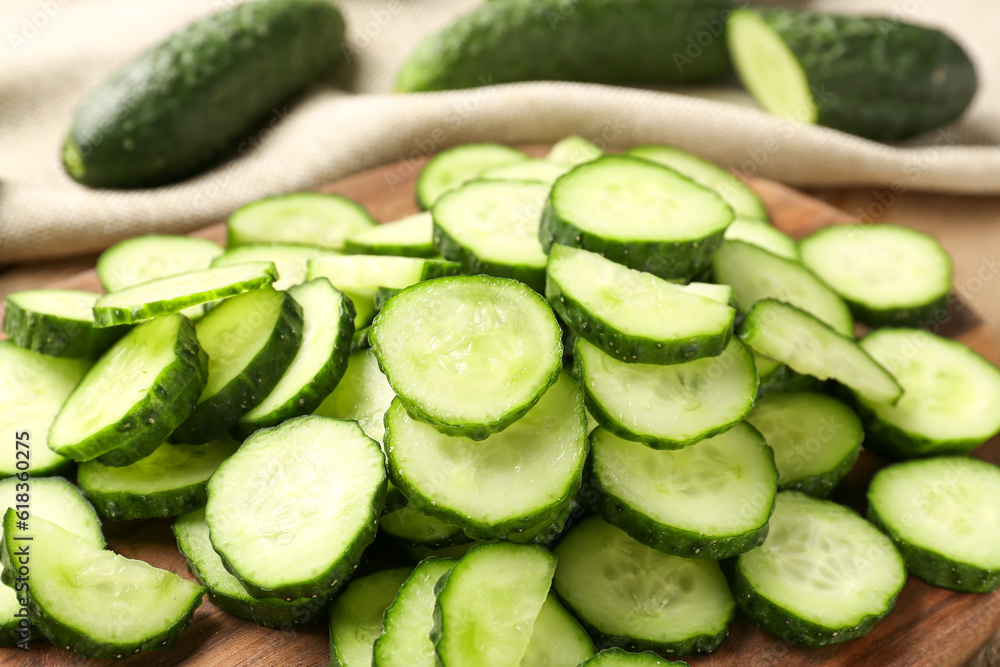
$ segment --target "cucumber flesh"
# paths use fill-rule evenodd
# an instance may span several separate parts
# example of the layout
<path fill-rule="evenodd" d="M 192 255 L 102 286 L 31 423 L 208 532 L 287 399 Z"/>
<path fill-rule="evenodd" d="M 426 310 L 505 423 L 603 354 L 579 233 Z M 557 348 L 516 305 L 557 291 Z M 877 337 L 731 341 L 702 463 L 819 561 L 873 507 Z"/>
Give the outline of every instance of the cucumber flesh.
<path fill-rule="evenodd" d="M 795 241 L 766 221 L 749 218 L 737 217 L 727 229 L 723 239 L 741 241 L 764 249 L 775 255 L 794 261 L 800 261 L 800 253 Z"/>
<path fill-rule="evenodd" d="M 309 260 L 337 254 L 335 251 L 314 246 L 291 243 L 249 243 L 228 249 L 225 253 L 213 260 L 212 267 L 220 267 L 251 262 L 272 262 L 275 266 L 278 277 L 272 285 L 274 289 L 283 291 L 306 281 Z"/>
<path fill-rule="evenodd" d="M 541 183 L 551 186 L 560 177 L 571 169 L 573 165 L 556 161 L 549 158 L 528 158 L 490 167 L 483 171 L 478 178 L 482 180 L 497 181 L 532 181 Z"/>
<path fill-rule="evenodd" d="M 581 664 L 579 667 L 690 667 L 689 663 L 682 661 L 669 661 L 650 651 L 644 651 L 640 653 L 632 653 L 616 647 L 612 647 L 599 652 L 596 656 Z"/>
<path fill-rule="evenodd" d="M 422 514 L 411 505 L 407 503 L 404 507 L 385 514 L 379 519 L 379 527 L 385 533 L 395 538 L 414 546 L 423 545 L 435 548 L 468 541 L 462 529 L 455 525 L 444 522 L 439 519 Z"/>
<path fill-rule="evenodd" d="M 374 642 L 374 667 L 436 667 L 436 657 L 434 645 L 429 636 L 434 624 L 433 617 L 436 600 L 435 587 L 439 580 L 453 568 L 455 560 L 431 557 L 423 560 L 415 567 L 386 610 L 382 623 L 382 633 Z"/>
<path fill-rule="evenodd" d="M 520 663 L 520 667 L 576 667 L 594 655 L 595 651 L 593 641 L 575 618 L 560 605 L 556 596 L 550 591 L 534 623 L 531 638 L 526 652 Z"/>
<path fill-rule="evenodd" d="M 235 211 L 227 221 L 227 247 L 232 248 L 243 244 L 267 242 L 306 244 L 341 251 L 349 234 L 378 224 L 359 203 L 338 195 L 309 192 L 299 192 L 291 194 L 269 197 L 252 202 Z"/>
<path fill-rule="evenodd" d="M 94 328 L 92 308 L 99 295 L 95 293 L 72 290 L 26 290 L 7 295 L 4 312 L 3 328 L 13 342 L 21 347 L 43 354 L 60 357 L 92 359 L 100 355 L 126 332 L 127 327 Z"/>
<path fill-rule="evenodd" d="M 385 415 L 395 395 L 385 376 L 379 368 L 376 357 L 369 348 L 352 354 L 349 360 L 346 372 L 334 390 L 316 410 L 315 414 L 326 417 L 357 421 L 367 436 L 380 443 L 384 441 L 385 427 Z"/>
<path fill-rule="evenodd" d="M 331 609 L 330 624 L 330 666 L 335 667 L 370 667 L 373 663 L 373 644 L 380 635 L 384 613 L 396 596 L 400 588 L 411 574 L 411 568 L 397 568 L 382 571 L 351 581 L 343 593 L 338 596 Z"/>
<path fill-rule="evenodd" d="M 604 154 L 603 150 L 596 144 L 578 135 L 571 135 L 560 140 L 555 143 L 546 158 L 552 161 L 571 164 L 575 166 L 596 159 Z"/>
<path fill-rule="evenodd" d="M 382 224 L 357 231 L 346 239 L 345 250 L 352 253 L 361 254 L 394 255 L 412 257 L 434 257 L 437 253 L 433 241 L 433 221 L 430 212 L 420 212 L 390 223 Z"/>
<path fill-rule="evenodd" d="M 429 209 L 444 194 L 479 176 L 482 171 L 491 166 L 502 164 L 527 157 L 523 152 L 500 144 L 482 143 L 480 144 L 467 144 L 446 150 L 434 156 L 421 171 L 416 184 L 417 201 L 422 209 Z"/>
<path fill-rule="evenodd" d="M 213 241 L 188 236 L 172 235 L 144 235 L 120 242 L 105 250 L 97 260 L 96 268 L 97 276 L 106 292 L 112 292 L 160 278 L 208 268 L 214 259 L 223 253 L 223 249 Z"/>

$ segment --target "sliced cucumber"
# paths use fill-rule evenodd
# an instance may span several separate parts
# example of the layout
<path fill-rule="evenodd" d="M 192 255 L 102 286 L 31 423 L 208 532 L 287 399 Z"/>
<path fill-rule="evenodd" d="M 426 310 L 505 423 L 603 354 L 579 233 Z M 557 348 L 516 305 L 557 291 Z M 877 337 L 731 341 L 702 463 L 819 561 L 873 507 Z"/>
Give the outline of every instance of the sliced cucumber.
<path fill-rule="evenodd" d="M 4 310 L 3 328 L 13 342 L 23 348 L 50 356 L 87 359 L 95 358 L 105 351 L 127 331 L 127 327 L 96 328 L 93 324 L 93 306 L 99 295 L 95 293 L 72 290 L 29 290 L 12 293 L 7 297 Z"/>
<path fill-rule="evenodd" d="M 761 198 L 749 187 L 727 170 L 716 164 L 675 147 L 660 145 L 646 145 L 629 149 L 628 154 L 658 163 L 675 170 L 699 184 L 716 192 L 729 204 L 736 216 L 766 221 L 768 214 Z"/>
<path fill-rule="evenodd" d="M 513 531 L 526 529 L 555 516 L 579 488 L 587 449 L 585 416 L 580 388 L 570 375 L 563 371 L 557 381 L 527 414 L 508 428 L 483 442 L 442 434 L 432 426 L 410 417 L 399 398 L 395 398 L 386 416 L 386 450 L 392 482 L 409 500 L 418 511 L 459 526 L 468 533 L 480 538 L 499 538 Z"/>
<path fill-rule="evenodd" d="M 651 649 L 665 656 L 715 650 L 726 636 L 735 606 L 725 579 L 717 563 L 709 560 L 680 558 L 662 553 L 637 542 L 619 529 L 596 517 L 591 517 L 573 527 L 554 550 L 558 563 L 553 581 L 555 592 L 599 644 L 621 646 L 635 650 Z"/>
<path fill-rule="evenodd" d="M 873 526 L 846 507 L 794 491 L 784 491 L 778 494 L 768 536 L 763 545 L 737 558 L 731 579 L 734 595 L 741 610 L 757 625 L 790 643 L 819 646 L 847 641 L 866 634 L 880 618 L 888 614 L 906 580 L 903 560 L 890 540 Z"/>
<path fill-rule="evenodd" d="M 622 439 L 599 427 L 591 436 L 592 451 L 588 466 L 588 478 L 596 495 L 593 503 L 605 520 L 623 530 L 639 542 L 663 552 L 688 558 L 724 559 L 743 553 L 761 544 L 767 534 L 767 524 L 774 504 L 777 476 L 773 455 L 760 433 L 747 423 L 741 423 L 724 433 L 679 450 L 654 450 L 640 443 Z"/>
<path fill-rule="evenodd" d="M 890 372 L 850 338 L 837 332 L 816 317 L 791 305 L 770 299 L 762 299 L 754 304 L 741 328 L 740 337 L 757 352 L 786 364 L 795 371 L 824 380 L 833 378 L 871 401 L 890 404 L 899 400 L 904 391 Z"/>
<path fill-rule="evenodd" d="M 187 561 L 189 570 L 206 589 L 210 600 L 216 605 L 231 615 L 251 621 L 261 626 L 284 629 L 292 625 L 309 623 L 326 614 L 330 599 L 326 596 L 305 598 L 288 601 L 276 598 L 258 598 L 250 595 L 237 578 L 225 568 L 221 558 L 212 546 L 203 508 L 177 517 L 172 527 L 180 551 Z"/>
<path fill-rule="evenodd" d="M 773 451 L 778 473 L 778 488 L 799 490 L 816 497 L 825 498 L 850 471 L 860 454 L 864 433 L 860 419 L 850 408 L 833 398 L 815 392 L 774 392 L 760 398 L 746 419 L 761 433 Z"/>
<path fill-rule="evenodd" d="M 728 305 L 670 283 L 652 274 L 630 269 L 591 252 L 555 244 L 549 253 L 545 294 L 553 309 L 573 331 L 619 361 L 632 363 L 671 364 L 722 354 L 729 342 L 732 333 L 735 310 Z"/>
<path fill-rule="evenodd" d="M 764 249 L 775 255 L 794 261 L 800 261 L 800 256 L 798 246 L 794 240 L 764 220 L 749 218 L 737 217 L 727 229 L 723 239 L 741 241 Z"/>
<path fill-rule="evenodd" d="M 759 399 L 768 394 L 781 391 L 807 391 L 815 388 L 819 381 L 811 376 L 799 374 L 791 369 L 785 364 L 765 356 L 751 348 L 760 382 L 757 395 Z"/>
<path fill-rule="evenodd" d="M 931 322 L 945 313 L 952 280 L 952 262 L 948 254 L 934 237 L 910 228 L 886 224 L 831 225 L 806 237 L 800 243 L 802 262 L 847 301 L 856 319 L 872 326 L 917 326 Z"/>
<path fill-rule="evenodd" d="M 105 465 L 126 466 L 152 453 L 174 429 L 190 415 L 206 383 L 208 360 L 197 339 L 194 326 L 185 316 L 174 314 L 141 324 L 132 329 L 98 360 L 69 395 L 52 424 L 48 434 L 48 446 L 59 454 L 81 462 L 96 459 Z"/>
<path fill-rule="evenodd" d="M 303 314 L 302 339 L 294 358 L 274 387 L 262 401 L 241 417 L 235 429 L 244 437 L 258 429 L 276 425 L 290 418 L 311 413 L 324 401 L 339 383 L 347 368 L 354 329 L 354 312 L 352 302 L 325 279 L 317 279 L 288 289 L 288 293 L 299 305 Z"/>
<path fill-rule="evenodd" d="M 594 655 L 595 651 L 593 641 L 575 618 L 560 605 L 556 596 L 550 591 L 534 623 L 531 638 L 526 652 L 520 663 L 520 667 L 576 667 Z"/>
<path fill-rule="evenodd" d="M 13 439 L 0 453 L 0 477 L 8 477 L 23 472 L 36 476 L 55 474 L 72 465 L 72 461 L 56 453 L 49 445 L 49 431 L 52 423 L 64 402 L 87 371 L 89 363 L 85 361 L 44 356 L 21 348 L 8 341 L 0 341 L 0 429 Z"/>
<path fill-rule="evenodd" d="M 435 644 L 439 662 L 446 665 L 488 665 L 502 667 L 519 665 L 529 646 L 534 624 L 545 602 L 556 566 L 556 558 L 542 547 L 499 542 L 474 546 L 436 585 L 437 599 L 431 636 Z"/>
<path fill-rule="evenodd" d="M 358 254 L 389 255 L 412 257 L 433 257 L 438 255 L 433 243 L 433 221 L 430 212 L 421 212 L 403 218 L 397 221 L 359 230 L 345 240 L 345 251 Z"/>
<path fill-rule="evenodd" d="M 588 408 L 600 424 L 616 435 L 660 449 L 675 449 L 693 444 L 705 438 L 724 432 L 743 419 L 752 408 L 758 385 L 753 356 L 735 336 L 720 355 L 672 365 L 625 363 L 615 359 L 583 339 L 577 339 L 574 354 L 576 372 L 583 385 Z"/>
<path fill-rule="evenodd" d="M 733 292 L 731 286 L 711 283 L 692 282 L 687 284 L 674 283 L 682 291 L 705 297 L 726 305 L 731 305 L 733 302 Z"/>
<path fill-rule="evenodd" d="M 303 311 L 289 292 L 281 292 L 268 288 L 247 293 L 227 300 L 210 311 L 196 326 L 198 340 L 208 356 L 208 379 L 194 410 L 171 436 L 172 441 L 188 444 L 199 444 L 221 437 L 251 409 L 262 402 L 277 385 L 295 357 L 303 336 Z"/>
<path fill-rule="evenodd" d="M 385 414 L 395 395 L 385 376 L 379 368 L 374 354 L 369 348 L 351 354 L 345 374 L 334 390 L 315 411 L 316 414 L 326 417 L 357 421 L 366 435 L 380 443 L 384 441 L 385 427 Z"/>
<path fill-rule="evenodd" d="M 542 183 L 550 187 L 560 177 L 571 169 L 574 165 L 567 163 L 555 161 L 550 158 L 528 158 L 489 167 L 477 177 L 482 180 L 497 181 L 529 181 Z"/>
<path fill-rule="evenodd" d="M 964 344 L 915 329 L 886 329 L 873 332 L 861 340 L 861 348 L 892 373 L 904 390 L 902 398 L 893 406 L 856 392 L 857 404 L 869 437 L 866 442 L 871 448 L 899 459 L 954 453 L 968 453 L 1000 431 L 1000 370 Z"/>
<path fill-rule="evenodd" d="M 1000 468 L 987 462 L 965 457 L 941 457 L 889 465 L 875 474 L 868 491 L 868 518 L 890 537 L 905 559 L 909 572 L 931 584 L 959 591 L 987 593 L 1000 587 Z"/>
<path fill-rule="evenodd" d="M 26 563 L 25 558 L 30 558 L 30 594 L 27 602 L 33 625 L 58 646 L 66 647 L 87 657 L 104 658 L 121 658 L 145 651 L 167 648 L 177 641 L 201 602 L 204 591 L 201 587 L 174 574 L 102 549 L 91 542 L 37 516 L 30 518 L 28 530 L 19 529 L 15 509 L 8 509 L 4 517 L 3 582 L 9 586 L 15 586 L 17 567 Z M 23 556 L 25 541 L 30 538 L 30 557 Z"/>
<path fill-rule="evenodd" d="M 181 311 L 189 307 L 268 286 L 278 277 L 273 264 L 269 262 L 251 262 L 226 267 L 212 268 L 157 279 L 102 296 L 95 302 L 93 310 L 96 327 L 108 327 L 120 324 L 128 324 Z"/>
<path fill-rule="evenodd" d="M 305 282 L 307 277 L 309 260 L 338 254 L 334 251 L 313 246 L 290 243 L 251 243 L 231 248 L 212 262 L 213 267 L 231 266 L 237 264 L 262 261 L 271 262 L 275 265 L 278 277 L 272 285 L 274 289 L 285 290 L 295 285 Z"/>
<path fill-rule="evenodd" d="M 690 667 L 689 663 L 682 661 L 669 661 L 650 651 L 644 651 L 640 653 L 629 652 L 616 647 L 612 647 L 599 652 L 596 656 L 581 664 L 579 667 Z"/>
<path fill-rule="evenodd" d="M 376 317 L 369 338 L 376 357 L 394 390 L 412 414 L 443 432 L 481 440 L 504 429 L 524 415 L 558 378 L 562 363 L 561 331 L 551 309 L 540 295 L 518 281 L 485 276 L 443 278 L 417 284 L 391 298 Z"/>
<path fill-rule="evenodd" d="M 314 596 L 332 588 L 355 568 L 363 550 L 375 537 L 377 521 L 384 504 L 386 489 L 384 460 L 378 445 L 364 434 L 356 423 L 313 416 L 304 416 L 287 421 L 277 427 L 258 431 L 245 441 L 238 451 L 221 465 L 209 481 L 206 515 L 214 548 L 252 596 L 291 599 Z"/>
<path fill-rule="evenodd" d="M 462 145 L 443 151 L 433 157 L 421 171 L 416 184 L 417 202 L 422 209 L 428 209 L 445 193 L 460 186 L 464 183 L 478 177 L 480 173 L 488 167 L 509 162 L 527 157 L 523 152 L 500 144 L 482 143 Z"/>
<path fill-rule="evenodd" d="M 152 454 L 129 465 L 121 467 L 106 466 L 96 461 L 91 461 L 81 464 L 78 469 L 77 482 L 84 494 L 104 517 L 115 520 L 168 517 L 188 512 L 205 504 L 207 482 L 220 463 L 237 450 L 237 444 L 227 438 L 211 442 L 206 445 L 183 445 L 161 444 Z"/>
<path fill-rule="evenodd" d="M 572 135 L 555 142 L 546 158 L 553 161 L 577 165 L 594 160 L 603 155 L 604 151 L 596 144 L 578 135 Z"/>
<path fill-rule="evenodd" d="M 114 292 L 156 279 L 208 268 L 216 257 L 222 254 L 223 250 L 217 243 L 206 239 L 177 235 L 145 235 L 122 241 L 105 250 L 97 260 L 96 269 L 98 279 L 106 292 Z"/>
<path fill-rule="evenodd" d="M 715 254 L 712 266 L 715 280 L 733 286 L 737 307 L 746 314 L 759 299 L 774 299 L 786 302 L 814 315 L 837 332 L 846 336 L 853 336 L 854 330 L 851 314 L 843 300 L 806 268 L 797 262 L 776 255 L 752 244 L 740 241 L 726 240 Z"/>
<path fill-rule="evenodd" d="M 467 542 L 471 539 L 467 537 L 460 527 L 421 513 L 409 503 L 403 507 L 385 514 L 379 519 L 379 527 L 385 533 L 412 546 L 422 545 L 432 548 L 438 548 Z"/>
<path fill-rule="evenodd" d="M 540 292 L 544 289 L 546 257 L 539 239 L 539 222 L 550 187 L 541 183 L 525 181 L 475 181 L 469 182 L 439 198 L 432 208 L 435 246 L 443 257 L 460 263 L 465 273 L 492 275 L 520 280 Z"/>
<path fill-rule="evenodd" d="M 436 657 L 434 645 L 429 636 L 434 624 L 433 617 L 436 599 L 435 587 L 438 582 L 455 564 L 454 560 L 431 557 L 421 561 L 413 570 L 386 610 L 383 618 L 381 635 L 374 641 L 374 667 L 436 667 Z"/>
<path fill-rule="evenodd" d="M 411 568 L 398 568 L 378 572 L 352 581 L 334 603 L 331 609 L 330 620 L 330 667 L 370 667 L 373 663 L 373 644 L 380 635 L 384 613 L 411 572 Z"/>
<path fill-rule="evenodd" d="M 428 558 L 444 558 L 454 560 L 460 559 L 474 546 L 481 542 L 471 540 L 468 542 L 447 547 L 433 548 L 422 545 L 414 546 L 406 546 L 403 548 L 413 562 L 419 562 Z"/>
<path fill-rule="evenodd" d="M 339 195 L 310 192 L 300 192 L 291 194 L 269 197 L 252 202 L 236 210 L 227 220 L 227 247 L 231 248 L 248 243 L 271 242 L 305 244 L 342 251 L 346 237 L 357 231 L 378 224 L 362 205 Z"/>

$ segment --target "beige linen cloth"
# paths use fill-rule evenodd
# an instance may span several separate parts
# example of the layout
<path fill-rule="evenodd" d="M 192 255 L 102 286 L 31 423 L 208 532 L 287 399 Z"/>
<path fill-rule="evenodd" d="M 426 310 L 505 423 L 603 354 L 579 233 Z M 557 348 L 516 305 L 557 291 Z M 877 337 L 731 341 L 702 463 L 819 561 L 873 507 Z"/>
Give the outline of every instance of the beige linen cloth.
<path fill-rule="evenodd" d="M 186 232 L 222 218 L 237 206 L 265 195 L 309 188 L 382 163 L 421 156 L 468 141 L 542 142 L 577 133 L 610 145 L 627 146 L 642 142 L 668 142 L 743 171 L 799 185 L 863 184 L 956 193 L 1000 194 L 1000 4 L 993 0 L 821 0 L 802 4 L 829 10 L 880 14 L 944 27 L 961 40 L 976 62 L 981 88 L 972 108 L 956 125 L 901 147 L 874 143 L 831 130 L 782 120 L 758 111 L 736 82 L 671 92 L 585 84 L 537 82 L 431 94 L 391 94 L 395 71 L 423 36 L 443 26 L 482 0 L 336 0 L 348 23 L 348 65 L 299 100 L 274 110 L 274 121 L 248 139 L 253 149 L 205 174 L 174 186 L 142 191 L 100 191 L 78 186 L 61 171 L 59 150 L 73 110 L 86 93 L 131 57 L 196 17 L 224 8 L 240 0 L 2 0 L 0 7 L 0 263 L 94 251 L 124 237 L 149 232 Z"/>

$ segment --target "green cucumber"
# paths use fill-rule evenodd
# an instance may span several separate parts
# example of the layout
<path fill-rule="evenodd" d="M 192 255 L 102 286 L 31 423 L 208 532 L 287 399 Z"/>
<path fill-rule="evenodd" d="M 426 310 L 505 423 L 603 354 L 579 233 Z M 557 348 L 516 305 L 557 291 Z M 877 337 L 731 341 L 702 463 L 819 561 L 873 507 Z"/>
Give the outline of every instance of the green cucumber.
<path fill-rule="evenodd" d="M 150 187 L 178 181 L 201 171 L 235 150 L 242 154 L 256 147 L 252 132 L 272 116 L 284 115 L 283 103 L 328 70 L 340 59 L 345 23 L 335 7 L 320 0 L 263 0 L 231 7 L 195 21 L 133 59 L 91 93 L 76 110 L 63 150 L 63 165 L 73 178 L 89 187 L 118 188 Z"/>
<path fill-rule="evenodd" d="M 101 254 L 96 263 L 97 277 L 106 292 L 114 292 L 156 279 L 209 268 L 215 258 L 223 253 L 223 248 L 213 241 L 189 236 L 150 234 L 127 239 L 110 247 Z"/>
<path fill-rule="evenodd" d="M 379 529 L 389 535 L 412 546 L 426 546 L 432 548 L 438 548 L 467 542 L 471 539 L 467 537 L 460 527 L 421 513 L 408 502 L 404 507 L 383 514 L 379 521 Z"/>
<path fill-rule="evenodd" d="M 550 150 L 546 158 L 551 161 L 569 164 L 574 166 L 597 159 L 605 153 L 601 147 L 579 135 L 571 135 L 556 142 Z"/>
<path fill-rule="evenodd" d="M 211 266 L 218 267 L 261 261 L 272 262 L 275 266 L 278 277 L 272 285 L 274 289 L 283 291 L 306 281 L 309 260 L 338 253 L 335 251 L 314 246 L 294 243 L 270 243 L 262 242 L 242 244 L 229 249 L 212 261 Z"/>
<path fill-rule="evenodd" d="M 53 421 L 48 434 L 48 446 L 58 454 L 80 461 L 96 460 L 106 465 L 126 466 L 152 453 L 174 429 L 190 415 L 207 381 L 208 360 L 197 339 L 194 326 L 185 316 L 174 314 L 138 325 L 122 338 L 95 363 L 68 397 Z"/>
<path fill-rule="evenodd" d="M 430 209 L 443 194 L 477 178 L 482 171 L 492 166 L 526 158 L 526 154 L 514 148 L 494 143 L 473 143 L 450 148 L 432 157 L 420 172 L 416 185 L 417 202 L 421 209 Z"/>
<path fill-rule="evenodd" d="M 496 165 L 488 168 L 479 175 L 479 179 L 491 181 L 526 181 L 542 183 L 550 187 L 560 177 L 572 168 L 572 164 L 558 162 L 549 158 L 528 158 L 507 163 Z"/>
<path fill-rule="evenodd" d="M 351 234 L 345 241 L 344 251 L 356 254 L 390 255 L 412 257 L 433 257 L 438 255 L 433 243 L 433 222 L 430 212 L 421 212 L 403 218 L 393 222 L 362 229 Z"/>
<path fill-rule="evenodd" d="M 362 552 L 375 537 L 378 516 L 382 513 L 386 491 L 384 458 L 376 442 L 364 435 L 357 423 L 305 415 L 252 434 L 235 454 L 222 463 L 209 481 L 206 513 L 212 544 L 230 570 L 253 597 L 277 597 L 291 599 L 314 596 L 332 589 L 355 569 Z"/>
<path fill-rule="evenodd" d="M 396 596 L 400 588 L 411 574 L 411 568 L 397 568 L 378 572 L 351 581 L 331 606 L 330 621 L 330 667 L 370 667 L 373 663 L 373 644 L 380 635 L 384 613 Z"/>
<path fill-rule="evenodd" d="M 315 411 L 315 414 L 332 418 L 357 421 L 367 436 L 380 443 L 384 441 L 385 427 L 385 415 L 395 395 L 385 376 L 379 368 L 374 354 L 369 348 L 351 354 L 346 371 L 335 389 Z"/>
<path fill-rule="evenodd" d="M 760 398 L 768 394 L 781 391 L 808 391 L 814 389 L 819 382 L 816 378 L 806 375 L 802 375 L 792 370 L 785 364 L 765 356 L 750 348 L 753 355 L 758 376 L 760 383 L 757 396 Z"/>
<path fill-rule="evenodd" d="M 640 653 L 634 653 L 623 650 L 617 647 L 613 647 L 599 652 L 596 656 L 583 663 L 578 667 L 690 667 L 689 663 L 682 661 L 669 661 L 650 651 L 644 651 Z"/>
<path fill-rule="evenodd" d="M 433 617 L 436 599 L 435 588 L 437 583 L 455 564 L 454 560 L 432 557 L 423 560 L 417 565 L 398 591 L 394 599 L 384 612 L 381 635 L 374 641 L 374 667 L 436 667 L 436 658 L 434 646 L 429 634 L 433 628 Z"/>
<path fill-rule="evenodd" d="M 15 292 L 7 296 L 4 309 L 3 328 L 13 342 L 23 348 L 51 356 L 72 358 L 93 359 L 105 351 L 127 331 L 127 327 L 95 328 L 93 322 L 93 306 L 99 295 L 95 293 L 72 290 L 53 290 L 45 289 Z"/>
<path fill-rule="evenodd" d="M 342 250 L 347 237 L 355 232 L 377 225 L 376 221 L 361 204 L 340 195 L 311 192 L 299 192 L 264 198 L 250 203 L 236 210 L 227 220 L 227 248 L 252 243 L 280 243 L 305 244 L 333 250 Z"/>
<path fill-rule="evenodd" d="M 713 254 L 721 242 L 725 229 L 733 220 L 733 210 L 714 192 L 670 169 L 641 159 L 622 155 L 607 155 L 574 168 L 554 184 L 542 216 L 539 237 L 546 252 L 556 243 L 578 247 L 597 253 L 631 268 L 652 273 L 666 279 L 689 279 L 709 267 Z"/>
<path fill-rule="evenodd" d="M 576 619 L 562 607 L 555 595 L 550 591 L 533 625 L 531 638 L 526 652 L 520 663 L 520 667 L 577 667 L 595 654 L 595 648 L 592 640 Z"/>
<path fill-rule="evenodd" d="M 766 221 L 756 219 L 737 217 L 727 229 L 724 235 L 725 240 L 741 241 L 764 249 L 780 257 L 794 261 L 800 261 L 799 248 L 793 239 Z"/>
<path fill-rule="evenodd" d="M 933 28 L 905 23 L 882 16 L 853 16 L 815 13 L 804 9 L 735 10 L 729 18 L 727 39 L 735 68 L 745 86 L 766 111 L 797 121 L 815 123 L 879 141 L 900 141 L 939 127 L 959 117 L 971 102 L 978 86 L 975 67 L 961 46 L 946 34 Z"/>
<path fill-rule="evenodd" d="M 78 469 L 77 482 L 86 498 L 95 506 L 102 516 L 114 520 L 124 520 L 175 516 L 203 506 L 206 500 L 206 487 L 208 480 L 221 462 L 236 451 L 238 445 L 227 438 L 202 445 L 184 445 L 162 444 L 148 456 L 127 466 L 118 467 L 106 466 L 96 461 L 83 462 Z"/>

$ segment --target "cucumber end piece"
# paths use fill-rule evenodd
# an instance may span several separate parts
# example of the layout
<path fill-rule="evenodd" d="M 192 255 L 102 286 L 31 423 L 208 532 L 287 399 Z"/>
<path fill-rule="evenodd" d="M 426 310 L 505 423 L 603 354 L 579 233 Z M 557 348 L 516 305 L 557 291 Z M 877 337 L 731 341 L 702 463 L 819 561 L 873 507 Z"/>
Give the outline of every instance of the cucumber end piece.
<path fill-rule="evenodd" d="M 81 183 L 85 183 L 87 174 L 87 170 L 82 153 L 78 145 L 72 136 L 68 136 L 64 144 L 62 154 L 62 159 L 65 170 L 74 180 Z"/>

